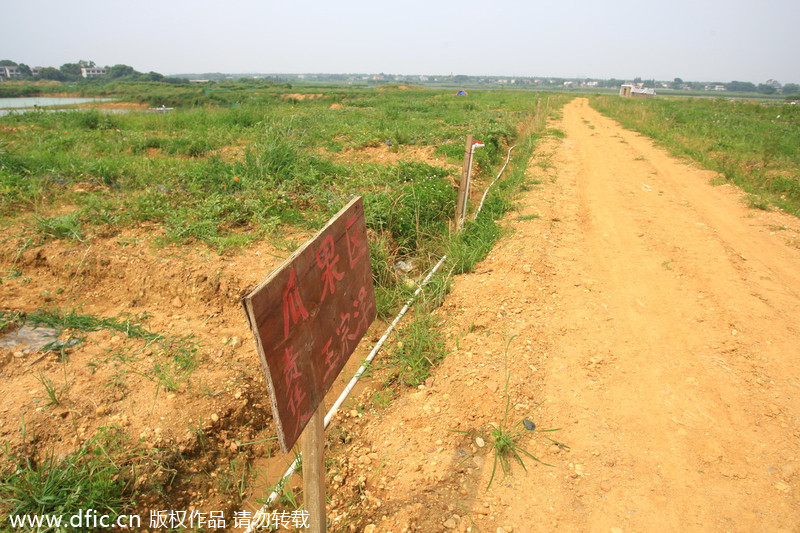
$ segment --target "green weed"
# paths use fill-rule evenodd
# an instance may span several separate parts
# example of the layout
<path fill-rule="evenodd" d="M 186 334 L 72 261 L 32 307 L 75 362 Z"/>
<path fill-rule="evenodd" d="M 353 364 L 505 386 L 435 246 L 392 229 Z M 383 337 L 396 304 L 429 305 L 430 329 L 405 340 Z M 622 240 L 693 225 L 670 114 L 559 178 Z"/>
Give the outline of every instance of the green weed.
<path fill-rule="evenodd" d="M 254 469 L 246 457 L 238 457 L 229 461 L 228 468 L 215 478 L 218 487 L 222 493 L 226 494 L 233 495 L 237 501 L 241 502 L 248 493 L 248 486 L 250 481 L 254 474 Z"/>
<path fill-rule="evenodd" d="M 209 440 L 206 434 L 203 422 L 202 414 L 196 426 L 188 425 L 189 430 L 195 435 L 197 442 L 200 446 L 202 452 L 206 453 Z"/>
<path fill-rule="evenodd" d="M 21 311 L 7 310 L 0 310 L 0 334 L 18 329 L 24 322 L 24 315 Z"/>
<path fill-rule="evenodd" d="M 169 391 L 177 391 L 187 382 L 192 372 L 200 363 L 198 353 L 199 346 L 192 336 L 183 337 L 166 337 L 154 345 L 158 349 L 152 372 L 159 384 Z"/>
<path fill-rule="evenodd" d="M 456 192 L 434 167 L 428 167 L 432 170 L 427 175 L 412 178 L 401 170 L 398 171 L 403 182 L 392 188 L 365 197 L 365 209 L 368 213 L 367 226 L 376 231 L 388 231 L 397 245 L 400 255 L 412 254 L 420 250 L 424 243 L 443 233 L 455 209 Z"/>
<path fill-rule="evenodd" d="M 81 313 L 74 310 L 62 311 L 55 309 L 40 309 L 28 314 L 25 318 L 25 322 L 61 330 L 88 332 L 92 332 L 104 329 L 121 333 L 130 338 L 144 340 L 146 347 L 154 352 L 153 366 L 149 372 L 144 373 L 139 369 L 131 367 L 131 371 L 137 372 L 150 379 L 154 379 L 159 385 L 170 391 L 178 390 L 187 383 L 193 371 L 201 363 L 200 346 L 193 336 L 173 336 L 150 331 L 139 322 L 148 318 L 144 314 L 136 317 L 128 315 L 106 318 Z M 62 351 L 84 340 L 84 338 L 73 334 L 68 341 L 59 343 L 51 348 Z M 137 357 L 118 350 L 114 355 L 118 361 L 129 364 L 134 363 Z"/>
<path fill-rule="evenodd" d="M 452 235 L 447 242 L 447 250 L 448 262 L 451 266 L 451 272 L 458 274 L 470 272 L 474 269 L 475 265 L 487 255 L 501 235 L 501 229 L 491 216 L 483 216 L 476 220 L 467 220 L 461 232 Z"/>
<path fill-rule="evenodd" d="M 39 373 L 35 378 L 44 386 L 48 399 L 49 399 L 48 406 L 53 406 L 60 405 L 62 396 L 68 388 L 67 384 L 61 388 L 57 388 L 48 377 L 41 373 Z"/>
<path fill-rule="evenodd" d="M 492 472 L 487 488 L 491 486 L 499 463 L 503 472 L 506 476 L 510 471 L 512 461 L 516 461 L 527 471 L 523 456 L 547 466 L 553 466 L 542 461 L 520 445 L 524 434 L 522 430 L 510 428 L 508 418 L 512 407 L 509 389 L 511 375 L 507 363 L 509 347 L 515 337 L 511 337 L 506 344 L 505 353 L 506 379 L 504 390 L 505 406 L 502 421 L 491 430 L 491 442 L 494 455 Z M 514 427 L 521 426 L 527 432 L 551 432 L 558 431 L 560 429 L 540 430 L 530 421 L 526 419 Z M 561 447 L 569 449 L 567 446 L 548 437 L 544 438 Z"/>
<path fill-rule="evenodd" d="M 372 396 L 372 403 L 379 408 L 383 409 L 389 406 L 395 397 L 395 393 L 391 389 L 385 388 L 374 392 Z"/>

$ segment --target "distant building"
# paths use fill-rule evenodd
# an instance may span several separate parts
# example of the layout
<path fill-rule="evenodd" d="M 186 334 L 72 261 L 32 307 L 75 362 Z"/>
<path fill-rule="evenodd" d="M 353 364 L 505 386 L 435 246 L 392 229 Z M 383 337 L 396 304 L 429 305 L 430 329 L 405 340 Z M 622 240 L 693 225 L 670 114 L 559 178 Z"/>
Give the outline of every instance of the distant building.
<path fill-rule="evenodd" d="M 655 89 L 650 88 L 646 88 L 630 84 L 623 84 L 620 89 L 619 96 L 627 98 L 634 97 L 654 97 L 656 93 Z"/>
<path fill-rule="evenodd" d="M 106 75 L 106 69 L 101 67 L 81 67 L 81 74 L 83 78 L 92 78 Z"/>
<path fill-rule="evenodd" d="M 0 66 L 0 81 L 8 80 L 13 78 L 17 78 L 21 76 L 21 72 L 19 70 L 17 66 Z"/>

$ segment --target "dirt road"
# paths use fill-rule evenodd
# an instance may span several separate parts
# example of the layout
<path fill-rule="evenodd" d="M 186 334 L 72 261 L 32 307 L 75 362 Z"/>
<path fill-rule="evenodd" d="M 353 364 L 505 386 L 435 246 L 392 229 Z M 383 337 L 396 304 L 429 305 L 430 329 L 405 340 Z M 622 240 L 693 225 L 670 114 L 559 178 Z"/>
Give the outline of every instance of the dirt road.
<path fill-rule="evenodd" d="M 345 520 L 341 485 L 361 476 L 369 530 L 378 531 L 558 531 L 800 531 L 800 277 L 799 220 L 784 215 L 747 209 L 734 188 L 709 186 L 710 175 L 669 157 L 649 141 L 593 111 L 585 99 L 576 99 L 566 107 L 558 127 L 565 135 L 544 143 L 531 163 L 530 174 L 542 182 L 521 198 L 519 211 L 506 222 L 510 232 L 473 274 L 458 278 L 442 312 L 448 323 L 451 353 L 425 387 L 408 394 L 378 414 L 350 420 L 349 462 L 331 488 L 334 524 Z M 499 465 L 491 486 L 493 429 L 501 425 L 521 435 L 517 444 L 551 466 L 542 465 L 523 455 L 527 472 L 516 462 L 506 477 Z M 536 422 L 538 429 L 562 428 L 556 433 L 529 432 L 521 424 L 523 417 Z M 544 439 L 547 435 L 569 446 L 566 451 Z"/>

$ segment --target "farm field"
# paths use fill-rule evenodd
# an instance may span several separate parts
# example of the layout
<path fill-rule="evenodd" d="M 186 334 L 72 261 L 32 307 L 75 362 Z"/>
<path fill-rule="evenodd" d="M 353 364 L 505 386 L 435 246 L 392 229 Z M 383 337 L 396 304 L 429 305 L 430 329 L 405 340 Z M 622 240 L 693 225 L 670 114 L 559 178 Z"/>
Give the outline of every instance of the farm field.
<path fill-rule="evenodd" d="M 292 90 L 282 86 L 228 86 L 213 90 L 146 87 L 124 115 L 91 109 L 3 117 L 0 151 L 0 329 L 8 332 L 38 322 L 61 332 L 45 352 L 0 349 L 1 511 L 68 513 L 89 507 L 143 515 L 163 509 L 224 512 L 232 532 L 234 512 L 254 511 L 293 457 L 279 457 L 266 389 L 239 299 L 355 194 L 364 196 L 380 318 L 352 359 L 363 356 L 430 266 L 445 253 L 451 259 L 327 433 L 330 531 L 514 531 L 794 530 L 800 522 L 797 485 L 800 469 L 797 344 L 800 315 L 800 222 L 790 214 L 796 194 L 798 149 L 763 141 L 761 132 L 795 134 L 793 108 L 780 109 L 790 126 L 761 115 L 761 107 L 713 101 L 625 102 L 593 97 L 590 104 L 641 129 L 692 161 L 675 161 L 645 138 L 594 111 L 586 99 L 521 92 L 470 92 L 469 97 L 415 88 Z M 474 206 L 514 145 L 511 163 L 480 218 L 458 236 L 449 231 L 465 142 L 469 132 L 487 145 L 476 151 Z M 755 155 L 707 121 L 708 106 L 742 124 L 743 137 L 763 143 Z M 295 511 L 303 502 L 294 479 L 275 508 Z M 48 508 L 30 502 L 46 473 Z M 680 126 L 644 129 L 666 116 L 681 116 Z M 721 179 L 713 161 L 726 161 L 737 173 Z M 57 488 L 81 486 L 81 501 Z M 175 111 L 150 113 L 162 103 Z"/>
<path fill-rule="evenodd" d="M 169 92 L 94 108 L 10 115 L 0 119 L 0 227 L 0 327 L 6 340 L 38 323 L 56 332 L 43 353 L 8 344 L 0 348 L 0 406 L 3 478 L 0 493 L 4 513 L 68 513 L 94 506 L 116 513 L 140 513 L 147 523 L 149 511 L 168 509 L 225 512 L 230 523 L 233 511 L 256 508 L 283 470 L 285 459 L 270 460 L 278 451 L 265 384 L 239 299 L 354 195 L 364 195 L 380 319 L 391 317 L 413 291 L 415 283 L 444 252 L 452 257 L 449 274 L 466 271 L 490 248 L 499 232 L 494 220 L 511 206 L 508 197 L 524 180 L 525 165 L 548 113 L 566 99 L 526 93 L 485 92 L 456 98 L 455 94 L 403 88 L 290 92 L 284 87 L 228 87 L 212 91 Z M 483 217 L 456 237 L 449 233 L 467 133 L 486 144 L 475 154 L 473 206 L 505 160 L 510 145 L 518 144 L 505 178 L 488 200 Z M 384 400 L 424 381 L 433 355 L 391 349 L 374 373 L 384 385 Z M 437 337 L 437 325 L 423 314 L 415 327 L 427 337 Z M 431 285 L 438 288 L 425 305 L 437 306 L 448 280 L 444 277 Z M 378 339 L 379 323 L 354 360 Z M 160 102 L 175 109 L 169 112 L 149 111 Z M 292 497 L 281 502 L 293 509 Z"/>

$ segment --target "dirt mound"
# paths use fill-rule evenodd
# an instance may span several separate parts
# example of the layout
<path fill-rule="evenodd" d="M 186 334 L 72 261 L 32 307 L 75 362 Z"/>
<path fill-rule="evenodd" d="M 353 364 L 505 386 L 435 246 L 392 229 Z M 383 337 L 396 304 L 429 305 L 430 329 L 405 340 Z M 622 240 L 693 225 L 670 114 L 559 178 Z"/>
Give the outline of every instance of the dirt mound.
<path fill-rule="evenodd" d="M 322 98 L 326 95 L 319 93 L 285 93 L 280 95 L 282 99 L 292 99 L 300 101 L 307 100 L 313 100 Z"/>
<path fill-rule="evenodd" d="M 349 163 L 358 162 L 365 162 L 389 165 L 396 164 L 401 161 L 414 161 L 423 162 L 433 166 L 437 166 L 451 169 L 460 174 L 460 167 L 450 162 L 445 156 L 436 154 L 434 146 L 421 146 L 417 147 L 404 145 L 397 147 L 385 145 L 369 146 L 344 150 L 336 153 L 326 152 L 326 156 L 337 162 Z"/>

